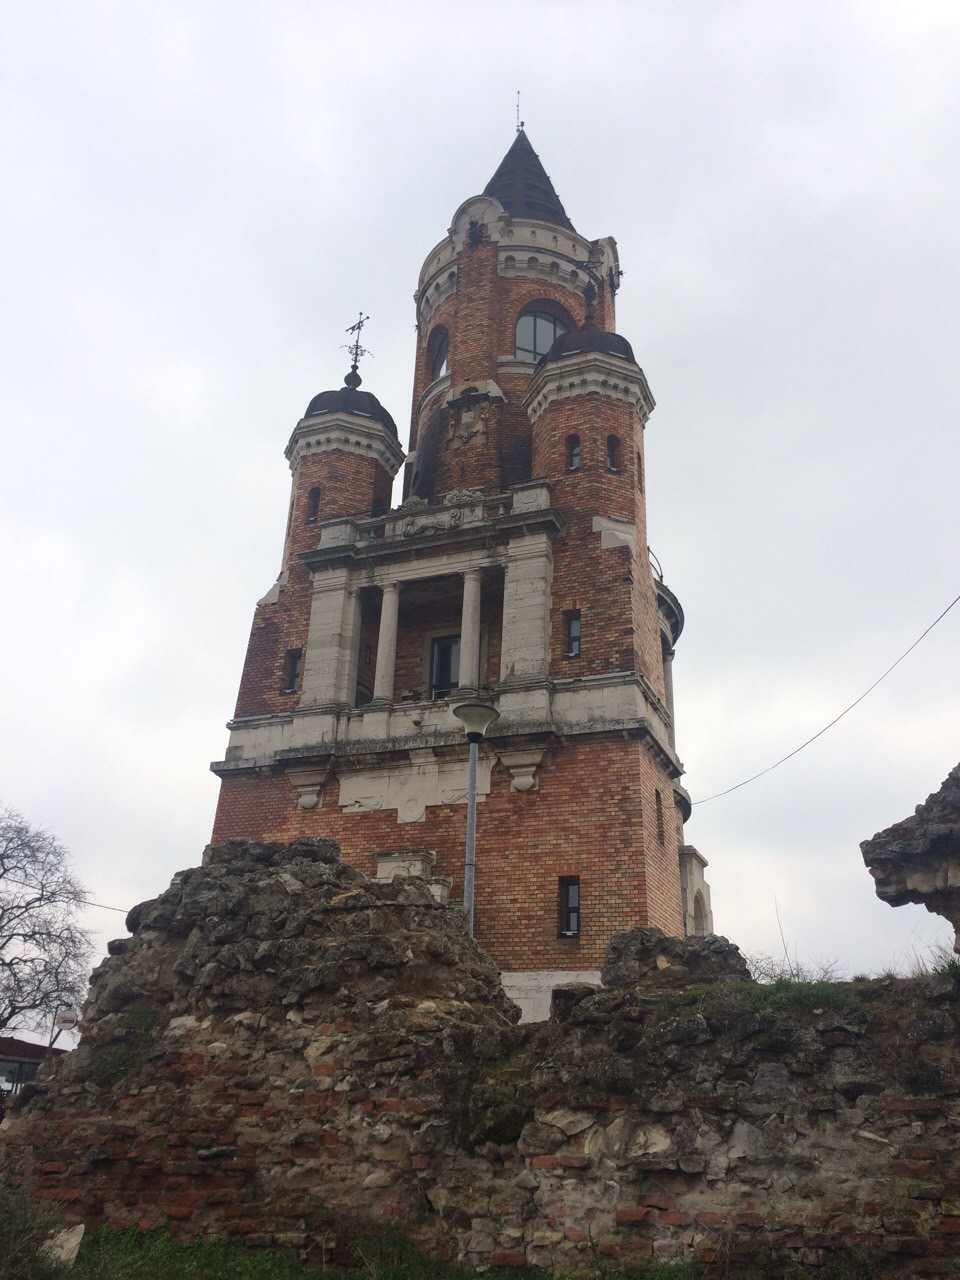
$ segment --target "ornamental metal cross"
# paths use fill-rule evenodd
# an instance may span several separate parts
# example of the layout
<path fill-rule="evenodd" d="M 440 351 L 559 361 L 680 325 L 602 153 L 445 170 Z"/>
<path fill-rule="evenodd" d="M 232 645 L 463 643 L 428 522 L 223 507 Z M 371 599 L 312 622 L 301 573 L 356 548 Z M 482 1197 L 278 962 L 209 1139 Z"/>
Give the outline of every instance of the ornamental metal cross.
<path fill-rule="evenodd" d="M 355 335 L 354 343 L 344 344 L 344 348 L 351 352 L 353 368 L 356 370 L 360 357 L 373 354 L 367 349 L 363 348 L 360 344 L 360 337 L 363 326 L 370 319 L 369 315 L 364 315 L 361 311 L 357 322 L 346 329 L 346 332 Z"/>

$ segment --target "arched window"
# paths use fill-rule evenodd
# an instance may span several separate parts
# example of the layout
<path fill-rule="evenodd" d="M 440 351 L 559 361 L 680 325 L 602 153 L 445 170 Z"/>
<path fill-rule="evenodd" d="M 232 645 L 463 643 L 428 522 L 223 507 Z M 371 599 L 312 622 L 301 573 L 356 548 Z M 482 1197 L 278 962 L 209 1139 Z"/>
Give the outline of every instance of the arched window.
<path fill-rule="evenodd" d="M 608 435 L 606 445 L 606 466 L 608 471 L 615 473 L 619 471 L 620 455 L 620 441 L 618 437 L 614 435 Z"/>
<path fill-rule="evenodd" d="M 310 488 L 307 499 L 305 523 L 310 524 L 317 522 L 320 508 L 321 492 L 319 487 Z"/>
<path fill-rule="evenodd" d="M 695 936 L 703 936 L 706 932 L 706 912 L 704 900 L 701 893 L 697 891 L 694 898 L 694 910 L 693 914 L 694 932 Z"/>
<path fill-rule="evenodd" d="M 581 443 L 579 435 L 573 434 L 566 438 L 566 469 L 569 471 L 575 471 L 579 470 L 581 461 Z"/>
<path fill-rule="evenodd" d="M 428 344 L 428 350 L 430 366 L 431 382 L 441 377 L 447 372 L 448 362 L 448 349 L 449 343 L 447 330 L 443 326 L 439 326 L 431 335 Z"/>
<path fill-rule="evenodd" d="M 569 325 L 565 320 L 545 311 L 533 310 L 522 314 L 517 321 L 515 337 L 515 359 L 534 363 L 548 352 L 556 339 L 569 331 Z"/>

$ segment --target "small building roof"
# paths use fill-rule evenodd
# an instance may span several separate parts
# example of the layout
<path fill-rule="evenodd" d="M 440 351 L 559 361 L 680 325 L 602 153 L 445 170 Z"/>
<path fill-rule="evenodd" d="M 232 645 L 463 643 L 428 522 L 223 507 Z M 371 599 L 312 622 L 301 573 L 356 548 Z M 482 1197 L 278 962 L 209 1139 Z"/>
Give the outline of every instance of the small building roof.
<path fill-rule="evenodd" d="M 0 1036 L 0 1060 L 11 1062 L 40 1062 L 49 1056 L 58 1055 L 67 1051 L 59 1048 L 51 1048 L 42 1044 L 37 1044 L 14 1037 L 8 1037 Z"/>

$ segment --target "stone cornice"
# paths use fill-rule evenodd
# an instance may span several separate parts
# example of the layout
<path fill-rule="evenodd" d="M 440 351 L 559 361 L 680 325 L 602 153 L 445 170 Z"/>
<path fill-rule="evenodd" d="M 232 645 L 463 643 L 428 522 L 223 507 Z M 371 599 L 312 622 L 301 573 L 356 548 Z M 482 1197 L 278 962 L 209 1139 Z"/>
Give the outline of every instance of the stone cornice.
<path fill-rule="evenodd" d="M 655 402 L 642 369 L 623 359 L 596 352 L 586 352 L 551 361 L 538 369 L 524 398 L 524 404 L 531 422 L 535 422 L 553 402 L 578 396 L 595 393 L 632 404 L 643 422 L 647 421 L 655 406 Z"/>
<path fill-rule="evenodd" d="M 341 739 L 313 746 L 292 747 L 265 753 L 255 758 L 229 759 L 211 762 L 210 769 L 217 777 L 286 769 L 293 765 L 329 768 L 334 773 L 362 768 L 381 767 L 402 763 L 409 759 L 409 753 L 432 749 L 442 756 L 449 754 L 458 755 L 463 752 L 463 735 L 460 729 L 445 733 L 391 740 L 387 743 L 376 741 L 346 741 Z M 498 754 L 511 751 L 517 739 L 525 742 L 539 740 L 560 743 L 574 739 L 591 742 L 630 739 L 638 741 L 673 780 L 682 776 L 683 768 L 659 740 L 649 719 L 642 717 L 620 724 L 610 724 L 599 727 L 571 727 L 560 731 L 553 722 L 530 723 L 517 735 L 505 734 L 489 738 L 490 745 Z M 232 722 L 236 729 L 259 722 L 262 718 Z"/>
<path fill-rule="evenodd" d="M 561 536 L 567 529 L 560 511 L 553 507 L 513 511 L 491 518 L 456 520 L 457 507 L 433 507 L 411 515 L 411 520 L 416 519 L 415 532 L 405 533 L 403 521 L 394 534 L 325 546 L 301 553 L 300 560 L 313 572 L 338 567 L 372 566 L 393 560 L 427 556 L 433 553 L 441 555 L 450 550 L 474 543 L 488 544 L 508 541 L 510 536 L 521 533 L 546 533 L 551 537 Z"/>
<path fill-rule="evenodd" d="M 285 453 L 292 471 L 303 458 L 322 452 L 336 450 L 375 459 L 392 477 L 396 475 L 404 461 L 405 455 L 399 443 L 383 425 L 375 420 L 358 414 L 335 412 L 302 419 L 293 432 Z"/>
<path fill-rule="evenodd" d="M 397 704 L 393 710 L 402 720 L 386 737 L 355 737 L 356 730 L 345 726 L 369 713 L 370 708 L 351 708 L 343 705 L 303 706 L 281 714 L 234 718 L 228 726 L 232 732 L 260 743 L 248 756 L 242 746 L 228 748 L 227 758 L 209 766 L 218 777 L 248 771 L 267 771 L 297 763 L 312 767 L 322 764 L 337 770 L 403 762 L 411 751 L 430 751 L 443 755 L 461 750 L 464 736 L 459 725 L 440 723 L 424 726 L 424 711 L 447 708 L 447 702 Z M 665 743 L 654 722 L 666 713 L 646 679 L 634 673 L 612 673 L 583 680 L 506 681 L 489 691 L 495 700 L 526 691 L 559 694 L 579 689 L 599 695 L 604 688 L 639 686 L 653 715 L 634 712 L 601 720 L 592 717 L 558 720 L 546 708 L 517 718 L 506 711 L 502 731 L 488 737 L 498 753 L 571 740 L 584 741 L 637 740 L 674 781 L 683 774 L 683 766 Z M 329 720 L 321 742 L 311 734 L 306 744 L 300 730 L 301 745 L 280 745 L 291 741 L 284 733 L 273 748 L 266 745 L 271 729 L 321 716 Z"/>
<path fill-rule="evenodd" d="M 656 594 L 659 614 L 663 622 L 668 629 L 671 639 L 671 644 L 676 644 L 683 629 L 684 623 L 684 614 L 679 601 L 675 595 L 665 584 L 662 579 L 654 578 L 654 586 Z"/>

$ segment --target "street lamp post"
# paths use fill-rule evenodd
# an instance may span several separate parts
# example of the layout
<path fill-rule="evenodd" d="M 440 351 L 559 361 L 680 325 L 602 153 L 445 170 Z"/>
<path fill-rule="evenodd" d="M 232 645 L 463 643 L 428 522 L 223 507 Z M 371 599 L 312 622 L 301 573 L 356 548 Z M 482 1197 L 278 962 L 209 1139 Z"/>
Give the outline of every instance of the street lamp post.
<path fill-rule="evenodd" d="M 499 712 L 487 703 L 476 699 L 465 702 L 453 707 L 453 713 L 462 723 L 469 745 L 469 759 L 467 805 L 467 825 L 463 900 L 467 918 L 469 936 L 474 937 L 474 899 L 478 744 L 492 723 L 499 718 Z"/>

